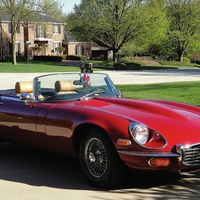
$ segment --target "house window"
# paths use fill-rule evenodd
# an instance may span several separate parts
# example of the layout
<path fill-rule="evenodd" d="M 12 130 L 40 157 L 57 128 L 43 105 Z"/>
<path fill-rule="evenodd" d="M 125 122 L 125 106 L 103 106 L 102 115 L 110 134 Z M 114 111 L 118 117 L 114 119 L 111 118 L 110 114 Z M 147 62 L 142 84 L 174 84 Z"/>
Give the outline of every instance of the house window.
<path fill-rule="evenodd" d="M 58 52 L 60 51 L 56 50 L 56 48 L 61 46 L 61 43 L 57 42 L 54 42 L 54 54 L 56 54 L 56 55 L 60 53 Z"/>
<path fill-rule="evenodd" d="M 39 24 L 38 23 L 36 30 L 36 36 L 37 38 L 41 37 L 45 37 L 45 27 L 43 25 Z"/>
<path fill-rule="evenodd" d="M 20 55 L 21 53 L 21 45 L 18 41 L 15 45 L 15 49 L 16 55 Z"/>
<path fill-rule="evenodd" d="M 76 48 L 76 54 L 79 55 L 84 55 L 84 49 L 83 45 L 77 45 Z"/>
<path fill-rule="evenodd" d="M 54 25 L 53 28 L 53 33 L 56 34 L 60 34 L 60 25 Z"/>

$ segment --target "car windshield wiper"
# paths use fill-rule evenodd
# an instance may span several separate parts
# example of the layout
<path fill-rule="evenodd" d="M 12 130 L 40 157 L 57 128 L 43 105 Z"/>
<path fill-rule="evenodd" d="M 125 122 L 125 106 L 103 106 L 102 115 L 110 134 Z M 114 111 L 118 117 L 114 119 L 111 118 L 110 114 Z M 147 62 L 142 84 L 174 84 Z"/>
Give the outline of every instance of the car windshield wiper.
<path fill-rule="evenodd" d="M 100 91 L 96 90 L 98 91 L 93 91 L 88 93 L 80 98 L 79 100 L 81 100 L 85 99 L 89 96 L 97 94 L 97 95 L 103 93 L 107 92 L 103 90 L 98 90 Z"/>

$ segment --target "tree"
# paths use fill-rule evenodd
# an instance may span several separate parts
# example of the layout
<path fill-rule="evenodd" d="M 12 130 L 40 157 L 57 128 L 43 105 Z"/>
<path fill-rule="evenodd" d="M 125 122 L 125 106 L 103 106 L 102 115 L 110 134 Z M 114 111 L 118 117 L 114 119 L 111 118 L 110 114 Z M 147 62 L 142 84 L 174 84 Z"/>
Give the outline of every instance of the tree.
<path fill-rule="evenodd" d="M 163 48 L 165 48 L 165 46 L 163 46 L 163 42 L 167 39 L 167 32 L 169 24 L 168 20 L 166 18 L 166 1 L 161 1 L 157 2 L 155 1 L 153 2 L 154 8 L 150 10 L 154 16 L 160 16 L 157 18 L 151 26 L 150 29 L 145 29 L 144 33 L 139 35 L 133 42 L 129 42 L 125 44 L 124 49 L 126 50 L 128 49 L 133 51 L 134 49 L 134 55 L 139 55 L 148 54 L 154 56 L 159 56 L 162 52 Z M 154 54 L 157 53 L 159 54 Z"/>
<path fill-rule="evenodd" d="M 0 2 L 1 12 L 0 10 L 1 14 L 3 12 L 7 14 L 9 18 L 11 25 L 11 39 L 13 63 L 15 65 L 17 64 L 16 59 L 15 48 L 16 36 L 20 23 L 26 23 L 30 20 L 36 22 L 39 18 L 38 16 L 42 14 L 50 15 L 55 16 L 59 13 L 62 8 L 62 4 L 59 3 L 61 2 L 50 0 L 37 0 L 39 1 L 31 0 L 1 0 Z"/>
<path fill-rule="evenodd" d="M 168 41 L 171 45 L 172 48 L 177 55 L 179 61 L 183 61 L 183 56 L 186 50 L 189 46 L 194 40 L 200 29 L 200 10 L 199 8 L 200 4 L 200 0 L 168 0 L 167 9 L 167 15 L 170 25 L 169 24 L 168 37 Z"/>
<path fill-rule="evenodd" d="M 117 54 L 122 48 L 126 44 L 133 41 L 139 36 L 147 32 L 152 28 L 154 24 L 159 18 L 159 13 L 154 12 L 156 8 L 163 4 L 163 0 L 82 0 L 80 5 L 74 7 L 74 13 L 69 14 L 67 21 L 67 29 L 72 32 L 75 36 L 81 40 L 93 41 L 102 46 L 107 47 L 113 51 L 113 61 L 117 63 Z"/>

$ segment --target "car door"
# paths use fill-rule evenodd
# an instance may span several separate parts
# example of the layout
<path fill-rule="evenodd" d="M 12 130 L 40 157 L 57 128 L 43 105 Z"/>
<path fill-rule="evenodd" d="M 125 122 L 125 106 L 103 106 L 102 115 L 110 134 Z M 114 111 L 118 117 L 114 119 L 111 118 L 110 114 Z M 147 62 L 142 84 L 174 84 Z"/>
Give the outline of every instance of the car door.
<path fill-rule="evenodd" d="M 0 123 L 1 131 L 0 136 L 4 137 L 5 138 L 17 141 L 21 141 L 32 140 L 29 138 L 34 138 L 38 137 L 35 126 L 36 115 L 38 111 L 39 107 L 35 104 L 31 103 L 27 104 L 23 101 L 18 98 L 18 97 L 2 95 L 0 98 Z"/>
<path fill-rule="evenodd" d="M 68 106 L 67 102 L 62 104 L 65 106 L 54 103 L 40 103 L 42 104 L 40 109 L 37 114 L 36 125 L 37 130 L 39 134 L 39 138 L 43 148 L 61 153 L 72 155 L 74 151 L 72 144 L 72 130 L 74 125 L 73 116 L 72 106 Z"/>

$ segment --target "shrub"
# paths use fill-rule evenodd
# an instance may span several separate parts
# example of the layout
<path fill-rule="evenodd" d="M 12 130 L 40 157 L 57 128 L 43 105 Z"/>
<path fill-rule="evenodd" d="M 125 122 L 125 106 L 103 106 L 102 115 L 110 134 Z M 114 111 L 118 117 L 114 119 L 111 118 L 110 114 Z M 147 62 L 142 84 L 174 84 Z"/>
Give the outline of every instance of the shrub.
<path fill-rule="evenodd" d="M 157 60 L 161 65 L 165 65 L 178 66 L 191 66 L 193 65 L 187 62 L 173 61 L 161 60 Z"/>
<path fill-rule="evenodd" d="M 87 59 L 87 57 L 82 55 L 67 55 L 66 58 L 66 60 L 77 60 L 86 61 Z"/>
<path fill-rule="evenodd" d="M 12 56 L 6 56 L 5 58 L 0 61 L 4 62 L 12 62 L 13 61 Z M 23 56 L 16 56 L 16 58 L 17 62 L 24 61 L 26 61 L 28 59 Z"/>
<path fill-rule="evenodd" d="M 42 61 L 46 61 L 61 62 L 62 61 L 62 57 L 60 56 L 33 56 L 33 60 Z"/>
<path fill-rule="evenodd" d="M 188 63 L 190 63 L 190 59 L 186 57 L 183 57 L 183 62 Z"/>
<path fill-rule="evenodd" d="M 126 65 L 131 66 L 141 66 L 145 64 L 141 61 L 143 60 L 139 61 L 141 60 L 137 60 L 133 58 L 127 57 L 123 57 L 125 58 L 121 58 L 120 61 L 122 63 L 126 63 Z"/>

